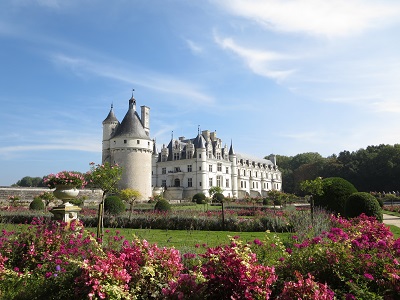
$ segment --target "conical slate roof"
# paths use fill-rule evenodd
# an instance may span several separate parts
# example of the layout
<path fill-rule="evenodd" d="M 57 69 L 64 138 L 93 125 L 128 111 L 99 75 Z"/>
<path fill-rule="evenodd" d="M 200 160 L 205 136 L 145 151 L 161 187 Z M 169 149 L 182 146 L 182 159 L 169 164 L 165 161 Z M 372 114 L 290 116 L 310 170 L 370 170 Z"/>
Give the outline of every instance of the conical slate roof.
<path fill-rule="evenodd" d="M 235 155 L 234 149 L 233 148 L 233 144 L 231 140 L 231 143 L 229 151 L 229 155 Z"/>
<path fill-rule="evenodd" d="M 194 139 L 193 143 L 196 149 L 197 148 L 206 148 L 206 142 L 203 136 L 199 133 L 197 137 Z"/>
<path fill-rule="evenodd" d="M 109 113 L 105 120 L 102 122 L 103 124 L 108 123 L 119 122 L 115 115 L 113 111 L 113 107 L 112 105 Z"/>
<path fill-rule="evenodd" d="M 130 101 L 129 109 L 121 123 L 117 128 L 113 136 L 114 137 L 122 137 L 137 138 L 146 139 L 150 140 L 150 137 L 147 135 L 139 116 L 134 108 L 133 97 Z"/>

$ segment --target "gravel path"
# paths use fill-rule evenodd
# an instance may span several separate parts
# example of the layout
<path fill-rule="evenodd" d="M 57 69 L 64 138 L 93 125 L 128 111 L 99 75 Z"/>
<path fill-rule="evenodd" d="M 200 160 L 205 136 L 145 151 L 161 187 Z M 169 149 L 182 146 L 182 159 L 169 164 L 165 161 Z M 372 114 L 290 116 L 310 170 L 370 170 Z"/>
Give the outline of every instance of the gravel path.
<path fill-rule="evenodd" d="M 383 215 L 383 223 L 387 224 L 388 225 L 396 225 L 394 226 L 400 227 L 400 217 L 384 214 Z"/>

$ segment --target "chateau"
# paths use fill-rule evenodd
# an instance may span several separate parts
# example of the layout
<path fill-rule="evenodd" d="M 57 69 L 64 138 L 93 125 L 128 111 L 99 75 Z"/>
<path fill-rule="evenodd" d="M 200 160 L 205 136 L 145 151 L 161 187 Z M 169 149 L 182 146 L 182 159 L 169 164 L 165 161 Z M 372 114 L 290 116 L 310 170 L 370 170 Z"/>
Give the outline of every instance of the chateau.
<path fill-rule="evenodd" d="M 171 200 L 191 199 L 194 194 L 201 192 L 208 196 L 208 189 L 213 186 L 221 186 L 224 196 L 234 198 L 257 197 L 263 197 L 271 190 L 282 190 L 281 173 L 277 166 L 275 156 L 271 156 L 269 160 L 251 157 L 235 153 L 231 141 L 229 149 L 215 133 L 207 130 L 198 131 L 196 137 L 187 139 L 183 136 L 176 139 L 172 138 L 168 145 L 163 145 L 159 153 L 154 140 L 150 138 L 150 123 L 149 116 L 150 108 L 146 106 L 141 106 L 141 117 L 136 110 L 136 101 L 133 96 L 129 101 L 129 108 L 121 124 L 116 117 L 112 108 L 103 123 L 102 163 L 118 164 L 123 167 L 123 173 L 119 188 L 129 188 L 138 190 L 142 195 L 142 200 L 146 200 L 155 195 L 163 194 L 164 198 Z"/>

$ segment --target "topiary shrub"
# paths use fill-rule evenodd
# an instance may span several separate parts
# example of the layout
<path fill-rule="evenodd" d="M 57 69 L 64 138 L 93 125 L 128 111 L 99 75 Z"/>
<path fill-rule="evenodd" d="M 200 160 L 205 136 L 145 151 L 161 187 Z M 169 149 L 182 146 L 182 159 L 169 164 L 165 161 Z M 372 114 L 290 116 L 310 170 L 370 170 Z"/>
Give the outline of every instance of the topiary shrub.
<path fill-rule="evenodd" d="M 205 202 L 206 197 L 205 194 L 200 192 L 200 193 L 195 194 L 192 199 L 192 202 L 196 202 L 198 204 L 204 204 Z"/>
<path fill-rule="evenodd" d="M 338 214 L 344 215 L 344 211 L 347 198 L 352 194 L 357 192 L 357 189 L 348 181 L 342 178 L 338 177 L 330 177 L 322 180 L 323 195 L 314 195 L 314 205 L 321 207 L 331 212 Z"/>
<path fill-rule="evenodd" d="M 155 211 L 169 211 L 171 210 L 171 206 L 170 204 L 167 200 L 163 199 L 162 199 L 158 201 L 157 201 L 154 208 Z"/>
<path fill-rule="evenodd" d="M 222 203 L 224 201 L 225 197 L 222 193 L 215 193 L 213 196 L 213 201 L 217 202 L 218 203 Z"/>
<path fill-rule="evenodd" d="M 345 209 L 345 216 L 348 218 L 358 217 L 360 215 L 364 213 L 366 215 L 375 217 L 378 221 L 382 222 L 383 219 L 382 210 L 376 198 L 370 194 L 365 192 L 358 192 L 349 196 L 346 202 Z"/>
<path fill-rule="evenodd" d="M 30 203 L 29 208 L 31 210 L 44 210 L 45 207 L 43 202 L 41 198 L 37 197 L 35 197 L 33 201 Z"/>
<path fill-rule="evenodd" d="M 124 203 L 120 197 L 116 196 L 109 196 L 105 198 L 104 203 L 104 211 L 107 213 L 114 215 L 120 214 L 124 212 L 125 212 L 126 208 Z"/>
<path fill-rule="evenodd" d="M 273 200 L 273 204 L 277 206 L 281 206 L 282 204 L 282 200 L 278 198 L 274 199 Z"/>

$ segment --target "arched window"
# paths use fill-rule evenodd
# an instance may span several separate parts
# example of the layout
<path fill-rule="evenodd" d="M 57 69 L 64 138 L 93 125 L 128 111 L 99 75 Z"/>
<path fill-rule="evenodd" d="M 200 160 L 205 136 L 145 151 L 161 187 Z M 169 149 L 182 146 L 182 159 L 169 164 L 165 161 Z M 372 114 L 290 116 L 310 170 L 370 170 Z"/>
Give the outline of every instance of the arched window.
<path fill-rule="evenodd" d="M 180 181 L 177 177 L 177 179 L 175 179 L 174 184 L 175 187 L 180 187 Z"/>

